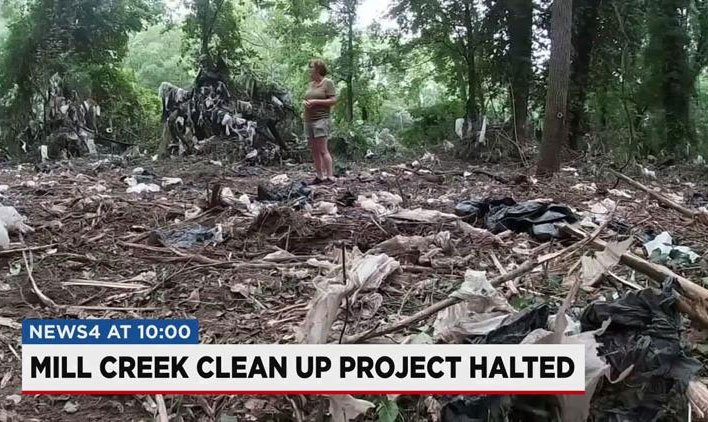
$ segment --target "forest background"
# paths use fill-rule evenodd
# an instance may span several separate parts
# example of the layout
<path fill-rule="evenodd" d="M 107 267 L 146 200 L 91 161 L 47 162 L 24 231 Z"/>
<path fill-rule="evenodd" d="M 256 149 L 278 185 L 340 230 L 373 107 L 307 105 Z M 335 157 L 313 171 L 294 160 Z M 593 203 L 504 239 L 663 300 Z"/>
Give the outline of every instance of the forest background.
<path fill-rule="evenodd" d="M 432 148 L 448 141 L 459 142 L 454 123 L 461 117 L 475 135 L 485 120 L 516 146 L 540 151 L 540 168 L 557 171 L 562 153 L 610 154 L 621 159 L 669 156 L 692 159 L 708 154 L 708 74 L 708 7 L 703 0 L 469 0 L 166 0 L 2 0 L 0 7 L 0 144 L 10 156 L 20 151 L 27 126 L 37 122 L 37 98 L 47 93 L 51 75 L 60 74 L 80 97 L 94 99 L 102 107 L 101 125 L 126 142 L 153 147 L 161 135 L 159 85 L 166 80 L 187 89 L 193 81 L 201 54 L 222 57 L 236 82 L 251 79 L 284 87 L 291 92 L 296 113 L 301 113 L 301 98 L 306 87 L 308 60 L 320 56 L 328 62 L 341 97 L 335 113 L 337 138 L 346 141 L 348 155 L 357 158 L 392 136 L 407 148 Z"/>

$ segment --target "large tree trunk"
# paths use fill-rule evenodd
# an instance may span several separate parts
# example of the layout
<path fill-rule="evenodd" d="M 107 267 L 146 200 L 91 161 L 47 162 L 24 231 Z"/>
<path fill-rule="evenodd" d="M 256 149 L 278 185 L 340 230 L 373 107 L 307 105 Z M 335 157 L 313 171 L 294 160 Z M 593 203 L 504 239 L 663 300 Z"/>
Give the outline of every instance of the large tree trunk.
<path fill-rule="evenodd" d="M 690 116 L 690 99 L 693 92 L 694 84 L 689 66 L 687 49 L 689 42 L 685 20 L 681 15 L 681 11 L 686 9 L 689 1 L 683 0 L 662 0 L 658 5 L 661 23 L 654 27 L 659 31 L 654 35 L 660 37 L 661 47 L 664 51 L 662 55 L 664 71 L 662 75 L 661 93 L 665 116 L 666 136 L 666 147 L 678 150 L 685 143 L 690 142 L 693 138 L 693 134 Z"/>
<path fill-rule="evenodd" d="M 572 0 L 554 0 L 552 8 L 551 30 L 550 34 L 551 42 L 551 53 L 549 65 L 549 73 L 542 144 L 540 158 L 537 171 L 540 176 L 554 173 L 560 170 L 561 151 L 566 144 L 567 136 L 566 114 L 571 62 Z"/>
<path fill-rule="evenodd" d="M 532 40 L 533 6 L 532 0 L 507 0 L 506 5 L 508 13 L 509 54 L 511 69 L 511 94 L 514 118 L 514 129 L 517 140 L 524 144 L 529 136 L 527 124 L 528 116 L 528 101 L 532 71 Z"/>
<path fill-rule="evenodd" d="M 576 0 L 574 4 L 574 22 L 575 26 L 572 37 L 572 43 L 574 54 L 574 58 L 572 62 L 570 91 L 568 103 L 568 109 L 569 145 L 571 149 L 577 150 L 579 146 L 579 139 L 583 134 L 583 126 L 585 122 L 585 106 L 589 81 L 589 72 L 593 47 L 596 35 L 599 8 L 601 0 Z"/>

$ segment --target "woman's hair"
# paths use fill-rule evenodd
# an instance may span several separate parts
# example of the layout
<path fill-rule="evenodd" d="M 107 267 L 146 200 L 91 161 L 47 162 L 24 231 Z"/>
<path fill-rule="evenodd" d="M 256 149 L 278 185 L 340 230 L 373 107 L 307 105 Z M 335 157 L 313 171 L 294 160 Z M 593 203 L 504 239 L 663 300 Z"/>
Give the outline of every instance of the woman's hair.
<path fill-rule="evenodd" d="M 314 59 L 310 61 L 309 66 L 311 68 L 315 68 L 319 75 L 323 77 L 327 76 L 328 72 L 328 70 L 327 66 L 323 60 L 318 59 Z"/>

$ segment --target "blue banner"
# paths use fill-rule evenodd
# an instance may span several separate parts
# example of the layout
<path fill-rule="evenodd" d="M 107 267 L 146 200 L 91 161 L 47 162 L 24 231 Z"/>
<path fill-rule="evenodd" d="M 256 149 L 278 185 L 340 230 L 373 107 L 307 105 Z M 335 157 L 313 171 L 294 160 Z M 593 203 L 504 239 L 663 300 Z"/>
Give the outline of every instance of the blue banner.
<path fill-rule="evenodd" d="M 125 320 L 103 319 L 91 319 L 87 320 L 75 319 L 66 320 L 54 319 L 25 319 L 22 323 L 22 344 L 199 344 L 199 325 L 197 319 L 187 319 L 183 320 L 173 319 L 145 320 L 139 319 Z"/>

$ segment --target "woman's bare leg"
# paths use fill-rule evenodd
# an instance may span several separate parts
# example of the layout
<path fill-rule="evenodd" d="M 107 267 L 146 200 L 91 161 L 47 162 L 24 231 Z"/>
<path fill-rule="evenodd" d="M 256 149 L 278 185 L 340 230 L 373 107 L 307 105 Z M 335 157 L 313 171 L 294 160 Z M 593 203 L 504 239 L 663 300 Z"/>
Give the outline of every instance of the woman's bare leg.
<path fill-rule="evenodd" d="M 320 149 L 316 140 L 309 140 L 309 144 L 317 179 L 323 179 L 323 173 L 321 159 L 321 154 Z"/>
<path fill-rule="evenodd" d="M 318 141 L 321 155 L 320 158 L 321 168 L 324 174 L 324 178 L 333 178 L 333 161 L 328 149 L 328 142 L 327 138 L 322 138 Z"/>

